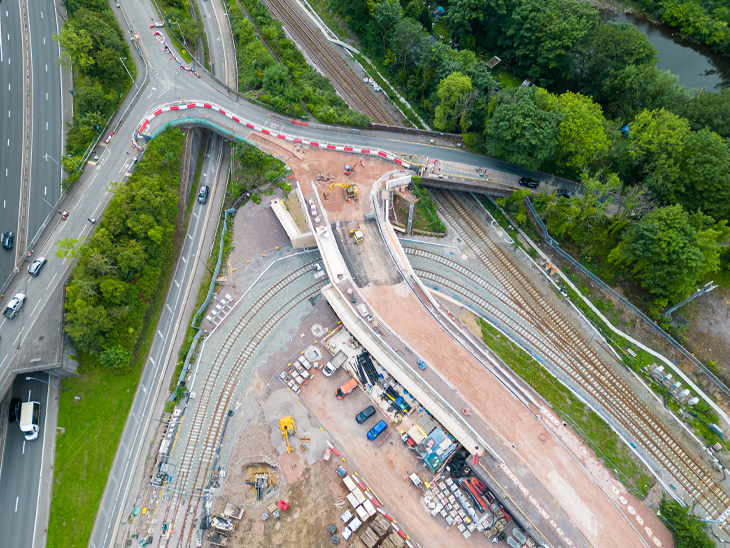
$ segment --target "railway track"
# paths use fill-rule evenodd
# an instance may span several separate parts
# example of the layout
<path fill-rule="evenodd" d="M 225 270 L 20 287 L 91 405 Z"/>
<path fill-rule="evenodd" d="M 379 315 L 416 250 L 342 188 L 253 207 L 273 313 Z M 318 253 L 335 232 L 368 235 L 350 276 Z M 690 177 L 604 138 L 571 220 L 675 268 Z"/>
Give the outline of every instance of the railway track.
<path fill-rule="evenodd" d="M 378 122 L 384 124 L 397 125 L 397 121 L 392 116 L 363 86 L 361 81 L 338 55 L 331 50 L 330 46 L 311 29 L 295 9 L 290 6 L 286 0 L 264 0 L 264 2 L 275 17 L 284 24 L 297 41 L 307 52 L 318 68 L 322 71 L 351 107 L 362 112 Z"/>
<path fill-rule="evenodd" d="M 182 457 L 177 469 L 176 489 L 166 510 L 162 522 L 174 521 L 183 507 L 182 524 L 175 523 L 179 534 L 176 546 L 194 546 L 193 533 L 195 529 L 196 511 L 200 505 L 200 496 L 192 491 L 202 491 L 211 473 L 211 467 L 217 459 L 217 452 L 225 417 L 229 408 L 230 401 L 239 383 L 240 375 L 252 355 L 267 335 L 283 317 L 299 304 L 315 295 L 329 282 L 326 278 L 311 285 L 291 298 L 283 305 L 264 319 L 259 318 L 259 314 L 272 299 L 298 279 L 310 273 L 315 260 L 303 265 L 281 279 L 260 296 L 238 321 L 219 349 L 205 377 L 193 417 L 189 435 L 185 441 Z M 223 365 L 233 350 L 234 345 L 248 327 L 253 325 L 255 319 L 259 327 L 253 332 L 229 371 L 222 373 Z M 212 413 L 208 411 L 208 404 L 213 396 L 217 399 Z M 195 466 L 196 450 L 199 446 L 203 448 Z"/>
<path fill-rule="evenodd" d="M 649 411 L 628 386 L 601 359 L 578 333 L 544 298 L 509 258 L 490 238 L 468 209 L 471 205 L 469 200 L 459 200 L 447 191 L 434 193 L 441 213 L 501 285 L 500 298 L 528 314 L 533 328 L 545 338 L 535 345 L 535 337 L 518 329 L 519 333 L 544 353 L 547 346 L 550 350 L 544 354 L 559 367 L 606 409 L 675 479 L 696 500 L 712 519 L 717 519 L 730 505 L 730 497 L 700 464 Z M 461 284 L 451 281 L 444 284 L 489 311 L 496 307 Z M 495 287 L 473 272 L 460 265 L 454 269 L 489 290 Z M 424 277 L 443 284 L 442 277 L 424 270 Z M 455 218 L 459 217 L 476 236 L 476 241 Z M 511 318 L 505 323 L 514 329 L 516 322 Z M 552 341 L 549 346 L 544 341 Z"/>

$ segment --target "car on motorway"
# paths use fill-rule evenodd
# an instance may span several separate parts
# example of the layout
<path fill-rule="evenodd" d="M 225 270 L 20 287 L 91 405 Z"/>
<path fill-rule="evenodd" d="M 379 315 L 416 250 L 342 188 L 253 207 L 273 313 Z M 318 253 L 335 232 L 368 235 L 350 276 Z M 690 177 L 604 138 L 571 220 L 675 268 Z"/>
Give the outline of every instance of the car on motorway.
<path fill-rule="evenodd" d="M 385 421 L 381 420 L 367 433 L 367 437 L 370 441 L 374 441 L 382 432 L 386 430 L 387 426 Z"/>
<path fill-rule="evenodd" d="M 14 233 L 12 232 L 7 232 L 3 234 L 2 242 L 3 248 L 7 250 L 11 250 L 13 249 L 14 241 Z"/>
<path fill-rule="evenodd" d="M 566 189 L 560 188 L 555 191 L 555 195 L 559 197 L 570 198 L 575 195 L 574 194 L 574 193 Z"/>
<path fill-rule="evenodd" d="M 519 184 L 522 186 L 529 187 L 527 188 L 537 189 L 539 185 L 538 181 L 532 178 L 527 177 L 523 177 L 519 179 Z"/>
<path fill-rule="evenodd" d="M 375 410 L 373 406 L 369 406 L 357 415 L 356 418 L 357 423 L 360 424 L 364 423 L 370 417 L 375 414 Z"/>
<path fill-rule="evenodd" d="M 22 308 L 26 299 L 26 295 L 22 293 L 17 293 L 8 303 L 6 307 L 3 312 L 3 314 L 6 318 L 11 319 L 15 317 Z"/>
<path fill-rule="evenodd" d="M 30 275 L 36 277 L 47 261 L 44 257 L 38 257 L 31 265 L 28 270 Z"/>
<path fill-rule="evenodd" d="M 202 204 L 206 204 L 209 193 L 209 187 L 206 185 L 202 185 L 199 191 L 198 198 L 198 202 Z"/>
<path fill-rule="evenodd" d="M 11 398 L 8 420 L 9 418 L 9 423 L 14 423 L 18 422 L 20 418 L 21 406 L 22 402 L 21 398 Z"/>

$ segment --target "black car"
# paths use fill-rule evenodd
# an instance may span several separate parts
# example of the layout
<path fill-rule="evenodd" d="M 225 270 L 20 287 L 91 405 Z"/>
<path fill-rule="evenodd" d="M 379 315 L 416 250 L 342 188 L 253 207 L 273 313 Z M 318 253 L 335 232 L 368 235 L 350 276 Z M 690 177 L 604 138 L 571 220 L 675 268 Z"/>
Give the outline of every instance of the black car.
<path fill-rule="evenodd" d="M 39 257 L 32 263 L 28 270 L 30 275 L 34 277 L 38 275 L 40 271 L 47 261 L 44 257 Z"/>
<path fill-rule="evenodd" d="M 356 420 L 358 424 L 362 424 L 363 423 L 375 413 L 375 410 L 373 406 L 369 406 L 356 416 Z"/>
<path fill-rule="evenodd" d="M 555 191 L 555 195 L 559 197 L 570 198 L 575 194 L 565 189 L 560 188 Z"/>
<path fill-rule="evenodd" d="M 12 232 L 6 232 L 3 236 L 3 248 L 7 250 L 11 250 L 13 249 L 14 241 L 14 233 Z"/>
<path fill-rule="evenodd" d="M 536 180 L 528 177 L 522 177 L 524 178 L 520 178 L 519 183 L 522 186 L 529 187 L 527 188 L 537 189 L 540 183 Z"/>
<path fill-rule="evenodd" d="M 22 402 L 21 398 L 13 398 L 10 403 L 9 416 L 9 422 L 14 423 L 19 421 L 21 409 Z"/>
<path fill-rule="evenodd" d="M 209 193 L 209 188 L 207 185 L 203 185 L 200 189 L 198 196 L 198 202 L 202 204 L 204 204 L 207 202 L 207 198 Z"/>

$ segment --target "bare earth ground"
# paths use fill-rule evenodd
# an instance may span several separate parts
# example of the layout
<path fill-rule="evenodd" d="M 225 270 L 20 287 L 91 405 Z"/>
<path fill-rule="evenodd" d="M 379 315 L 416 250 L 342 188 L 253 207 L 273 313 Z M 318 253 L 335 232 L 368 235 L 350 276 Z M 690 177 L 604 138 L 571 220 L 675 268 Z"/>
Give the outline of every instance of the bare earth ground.
<path fill-rule="evenodd" d="M 638 545 L 637 532 L 625 521 L 636 519 L 628 511 L 621 517 L 619 495 L 612 492 L 606 493 L 586 478 L 573 459 L 554 439 L 540 422 L 504 390 L 492 376 L 485 373 L 482 367 L 464 350 L 443 333 L 442 327 L 436 324 L 407 288 L 371 285 L 361 290 L 368 302 L 389 326 L 397 325 L 399 334 L 427 361 L 435 365 L 440 373 L 503 438 L 516 446 L 512 449 L 536 474 L 591 540 L 601 548 L 612 546 L 621 547 Z M 656 517 L 636 500 L 632 508 L 640 510 L 644 522 L 666 547 L 672 545 L 671 535 Z M 595 456 L 591 455 L 592 466 L 600 466 Z M 459 368 L 447 366 L 457 363 Z"/>
<path fill-rule="evenodd" d="M 317 191 L 321 199 L 330 183 L 343 184 L 349 182 L 357 183 L 359 197 L 351 203 L 347 202 L 344 187 L 334 187 L 327 200 L 322 202 L 326 205 L 330 223 L 347 220 L 363 220 L 365 214 L 372 211 L 371 196 L 375 186 L 374 182 L 382 175 L 390 171 L 401 171 L 405 169 L 391 161 L 378 157 L 372 157 L 307 148 L 304 152 L 304 158 L 296 164 L 291 166 L 305 196 Z M 334 180 L 326 184 L 314 182 L 315 175 L 325 173 L 335 176 Z M 355 171 L 349 178 L 344 174 L 344 167 L 347 163 L 355 167 Z"/>

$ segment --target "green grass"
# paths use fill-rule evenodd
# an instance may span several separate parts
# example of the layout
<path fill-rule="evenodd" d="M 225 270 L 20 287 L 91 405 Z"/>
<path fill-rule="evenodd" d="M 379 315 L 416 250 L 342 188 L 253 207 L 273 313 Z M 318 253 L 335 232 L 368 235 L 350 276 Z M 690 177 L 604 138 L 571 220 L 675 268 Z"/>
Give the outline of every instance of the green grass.
<path fill-rule="evenodd" d="M 495 80 L 499 82 L 502 88 L 516 88 L 520 86 L 523 80 L 505 69 L 501 63 L 492 70 L 492 74 Z"/>
<path fill-rule="evenodd" d="M 122 375 L 109 370 L 100 368 L 76 378 L 64 379 L 63 385 L 72 391 L 61 390 L 58 426 L 65 429 L 65 434 L 58 433 L 53 483 L 53 493 L 47 544 L 48 548 L 79 548 L 86 547 L 123 428 L 139 381 L 140 367 Z M 81 397 L 81 402 L 73 400 L 77 394 Z"/>
<path fill-rule="evenodd" d="M 308 0 L 308 3 L 319 16 L 325 24 L 340 40 L 345 41 L 352 39 L 347 30 L 347 28 L 340 18 L 339 18 L 330 11 L 328 5 L 328 0 Z"/>
<path fill-rule="evenodd" d="M 608 469 L 612 471 L 630 491 L 640 499 L 644 498 L 654 483 L 654 479 L 603 419 L 577 399 L 569 390 L 523 350 L 483 320 L 479 319 L 484 342 L 518 375 L 550 403 L 560 418 L 569 423 L 584 442 L 590 446 Z"/>

